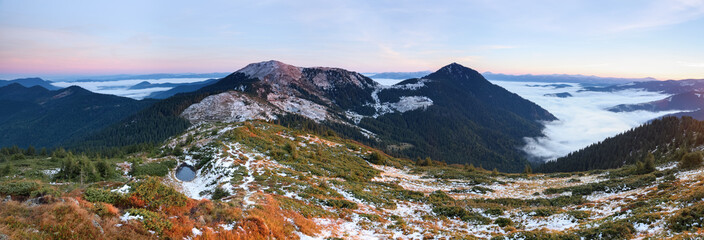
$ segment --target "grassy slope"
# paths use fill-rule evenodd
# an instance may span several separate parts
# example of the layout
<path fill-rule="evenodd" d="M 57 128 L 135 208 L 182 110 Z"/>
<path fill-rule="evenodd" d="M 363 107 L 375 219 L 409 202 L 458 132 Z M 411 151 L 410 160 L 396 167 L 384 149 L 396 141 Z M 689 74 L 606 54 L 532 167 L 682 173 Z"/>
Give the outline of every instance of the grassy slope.
<path fill-rule="evenodd" d="M 12 200 L 0 203 L 0 232 L 14 238 L 31 239 L 132 238 L 181 238 L 189 236 L 198 239 L 296 238 L 300 235 L 349 238 L 354 234 L 364 237 L 411 236 L 481 238 L 523 237 L 530 239 L 576 239 L 580 237 L 611 239 L 639 237 L 668 238 L 684 237 L 699 231 L 704 221 L 704 175 L 701 169 L 679 170 L 668 158 L 659 159 L 660 169 L 652 173 L 636 175 L 631 166 L 611 171 L 525 175 L 496 173 L 463 165 L 446 166 L 436 162 L 428 166 L 416 166 L 410 161 L 372 153 L 376 150 L 334 136 L 320 137 L 261 122 L 249 122 L 241 124 L 219 124 L 203 125 L 168 141 L 160 151 L 107 160 L 111 164 L 130 162 L 141 176 L 121 175 L 97 182 L 48 184 L 54 180 L 42 171 L 59 168 L 63 159 L 59 156 L 28 157 L 24 159 L 0 156 L 0 170 L 12 164 L 12 173 L 1 178 L 0 196 L 10 195 Z M 161 162 L 193 163 L 203 174 L 217 179 L 217 184 L 200 188 L 206 197 L 218 197 L 222 200 L 196 200 L 171 189 L 187 192 L 191 186 L 173 178 L 172 171 L 161 172 L 178 165 Z M 129 185 L 129 192 L 122 194 L 99 189 L 120 189 Z M 125 215 L 140 215 L 141 219 L 120 221 Z M 225 162 L 233 163 L 229 167 L 219 168 Z M 383 164 L 370 165 L 367 160 Z"/>

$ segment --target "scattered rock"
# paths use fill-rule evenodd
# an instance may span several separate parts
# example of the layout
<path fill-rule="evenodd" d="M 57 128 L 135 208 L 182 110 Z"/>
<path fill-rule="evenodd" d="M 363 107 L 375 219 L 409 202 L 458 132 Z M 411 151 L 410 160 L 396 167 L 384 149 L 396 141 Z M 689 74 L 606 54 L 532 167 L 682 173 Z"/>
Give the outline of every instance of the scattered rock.
<path fill-rule="evenodd" d="M 97 220 L 93 219 L 92 220 L 93 226 L 99 229 L 99 230 L 101 234 L 104 234 L 104 230 L 103 229 Z"/>

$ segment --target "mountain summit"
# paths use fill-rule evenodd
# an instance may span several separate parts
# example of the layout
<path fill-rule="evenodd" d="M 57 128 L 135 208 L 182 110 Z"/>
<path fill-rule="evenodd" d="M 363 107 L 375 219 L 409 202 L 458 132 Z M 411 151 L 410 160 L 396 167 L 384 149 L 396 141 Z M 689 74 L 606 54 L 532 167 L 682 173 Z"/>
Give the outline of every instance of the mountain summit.
<path fill-rule="evenodd" d="M 488 168 L 496 168 L 506 171 L 521 171 L 527 162 L 519 147 L 523 145 L 523 138 L 540 136 L 543 126 L 540 121 L 556 120 L 554 116 L 537 105 L 488 81 L 476 71 L 456 63 L 450 64 L 424 77 L 409 79 L 392 86 L 381 85 L 358 73 L 339 68 L 319 67 L 299 67 L 272 60 L 250 64 L 211 85 L 206 86 L 194 92 L 176 95 L 160 102 L 102 133 L 96 140 L 108 138 L 113 135 L 140 133 L 127 138 L 137 140 L 141 139 L 158 140 L 180 133 L 189 125 L 207 122 L 237 122 L 257 119 L 276 122 L 283 125 L 323 131 L 331 131 L 367 144 L 385 149 L 390 154 L 411 158 L 427 157 L 452 163 L 471 163 Z M 125 140 L 114 141 L 123 144 Z"/>

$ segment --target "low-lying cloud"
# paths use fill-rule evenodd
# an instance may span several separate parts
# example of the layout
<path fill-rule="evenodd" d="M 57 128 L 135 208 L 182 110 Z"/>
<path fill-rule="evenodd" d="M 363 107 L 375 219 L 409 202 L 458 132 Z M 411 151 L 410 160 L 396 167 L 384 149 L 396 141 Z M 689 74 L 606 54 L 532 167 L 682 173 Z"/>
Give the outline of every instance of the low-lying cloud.
<path fill-rule="evenodd" d="M 58 87 L 67 87 L 75 85 L 97 93 L 116 95 L 136 99 L 141 99 L 149 95 L 154 92 L 165 91 L 171 89 L 171 87 L 157 87 L 141 89 L 127 89 L 130 87 L 145 81 L 153 84 L 166 83 L 188 83 L 204 81 L 209 78 L 163 78 L 161 79 L 132 79 L 108 81 L 75 81 L 53 82 L 52 84 Z"/>
<path fill-rule="evenodd" d="M 545 85 L 554 83 L 538 83 L 520 82 L 490 81 L 493 83 L 503 87 L 539 105 L 557 117 L 559 121 L 547 122 L 544 131 L 544 137 L 526 138 L 526 144 L 522 149 L 530 155 L 540 160 L 552 160 L 627 130 L 640 125 L 650 120 L 676 111 L 652 112 L 642 111 L 615 113 L 604 109 L 620 104 L 633 104 L 663 99 L 669 95 L 659 93 L 636 90 L 630 90 L 615 92 L 578 92 L 581 88 L 579 84 L 565 83 L 572 87 L 556 88 Z M 544 96 L 544 94 L 557 93 L 566 92 L 570 93 L 573 97 L 562 98 L 551 96 Z"/>

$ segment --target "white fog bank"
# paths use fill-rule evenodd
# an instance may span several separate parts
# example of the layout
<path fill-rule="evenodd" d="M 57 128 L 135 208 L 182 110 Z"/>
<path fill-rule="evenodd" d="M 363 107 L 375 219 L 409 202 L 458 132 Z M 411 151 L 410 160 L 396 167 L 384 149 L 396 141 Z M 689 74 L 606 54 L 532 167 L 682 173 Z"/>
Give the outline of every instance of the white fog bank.
<path fill-rule="evenodd" d="M 490 81 L 539 105 L 557 117 L 560 120 L 546 123 L 546 127 L 543 131 L 545 137 L 531 138 L 525 138 L 526 144 L 523 148 L 527 153 L 537 158 L 545 160 L 552 160 L 617 134 L 638 126 L 650 120 L 671 113 L 680 111 L 653 112 L 641 111 L 617 113 L 611 112 L 604 109 L 620 104 L 631 104 L 640 103 L 663 99 L 669 95 L 659 93 L 631 90 L 615 92 L 577 92 L 582 87 L 574 83 L 558 83 L 567 85 L 571 87 L 557 88 L 548 85 L 557 83 Z M 561 98 L 552 96 L 543 96 L 547 94 L 568 92 L 572 97 Z"/>
<path fill-rule="evenodd" d="M 79 86 L 93 92 L 105 94 L 110 94 L 137 99 L 141 99 L 149 95 L 154 92 L 165 91 L 170 89 L 173 87 L 155 87 L 140 89 L 128 89 L 131 87 L 144 81 L 154 84 L 165 83 L 190 83 L 208 80 L 210 78 L 162 78 L 160 79 L 133 79 L 104 81 L 75 81 L 53 82 L 52 85 L 64 88 L 74 85 Z"/>

